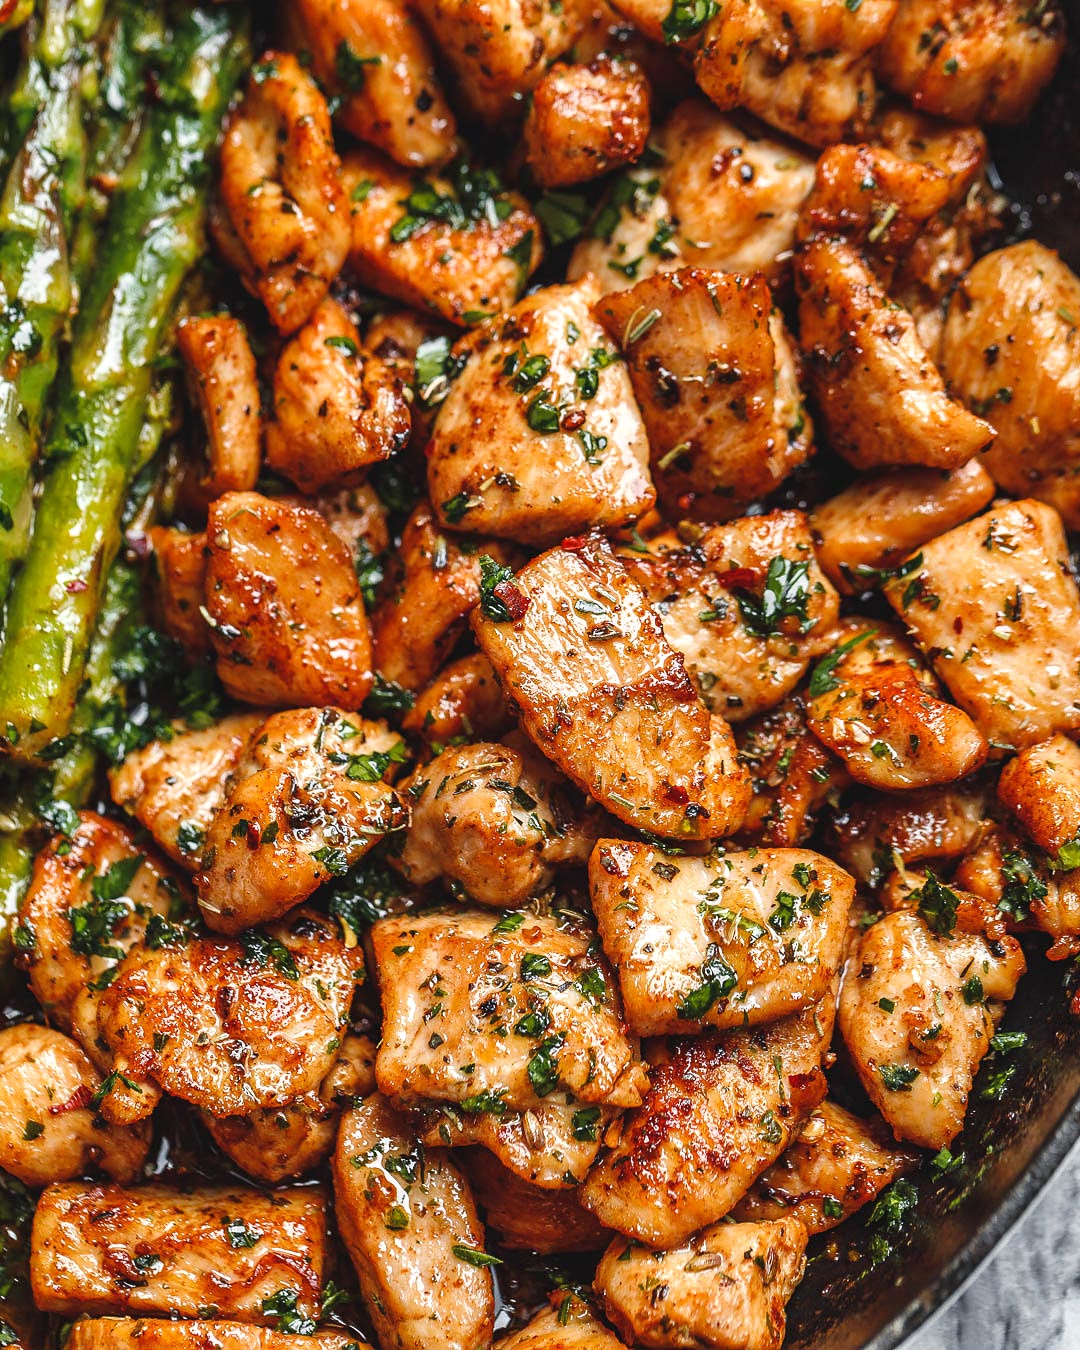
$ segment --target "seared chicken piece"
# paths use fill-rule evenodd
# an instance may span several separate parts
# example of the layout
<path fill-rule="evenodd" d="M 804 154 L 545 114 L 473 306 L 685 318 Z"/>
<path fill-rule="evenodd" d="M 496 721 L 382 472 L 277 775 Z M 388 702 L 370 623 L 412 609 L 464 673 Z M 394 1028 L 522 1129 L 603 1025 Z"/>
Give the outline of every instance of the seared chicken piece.
<path fill-rule="evenodd" d="M 637 161 L 646 147 L 650 128 L 649 87 L 645 76 L 634 63 L 601 56 L 588 65 L 558 63 L 549 69 L 534 88 L 522 132 L 524 156 L 535 179 L 543 187 L 568 186 L 593 179 L 623 164 Z"/>
<path fill-rule="evenodd" d="M 498 908 L 517 907 L 548 885 L 559 868 L 585 864 L 600 826 L 594 811 L 587 815 L 579 796 L 544 757 L 520 734 L 512 744 L 479 743 L 444 750 L 433 760 L 417 769 L 402 791 L 410 799 L 412 818 L 401 853 L 391 854 L 389 860 L 413 885 L 425 885 L 441 878 L 454 895 Z"/>
<path fill-rule="evenodd" d="M 798 684 L 813 659 L 831 649 L 839 604 L 837 594 L 818 566 L 806 517 L 799 511 L 778 511 L 763 515 L 749 516 L 696 533 L 692 544 L 682 548 L 669 534 L 656 537 L 645 550 L 636 545 L 621 554 L 625 566 L 653 603 L 668 642 L 681 655 L 705 706 L 734 723 L 750 718 L 780 702 Z"/>
<path fill-rule="evenodd" d="M 608 527 L 630 523 L 646 513 L 656 499 L 648 471 L 649 446 L 626 368 L 590 311 L 600 294 L 598 282 L 589 277 L 573 285 L 544 287 L 455 347 L 454 360 L 465 362 L 441 406 L 428 451 L 428 492 L 441 522 L 448 527 L 475 530 L 522 543 L 540 545 L 593 526 Z"/>
<path fill-rule="evenodd" d="M 455 117 L 439 84 L 432 50 L 420 22 L 404 0 L 302 0 L 294 7 L 286 7 L 281 16 L 293 25 L 299 48 L 309 53 L 313 69 L 322 86 L 338 97 L 334 118 L 351 135 L 376 146 L 400 164 L 413 168 L 437 166 L 452 158 L 457 148 Z"/>
<path fill-rule="evenodd" d="M 502 592 L 517 618 L 507 622 L 476 610 L 472 620 L 479 644 L 520 711 L 522 727 L 563 772 L 623 822 L 662 836 L 685 839 L 722 837 L 741 825 L 750 797 L 749 779 L 736 759 L 729 726 L 701 704 L 681 658 L 666 641 L 657 614 L 601 539 L 574 539 L 532 560 Z"/>
<path fill-rule="evenodd" d="M 672 1246 L 726 1215 L 758 1176 L 770 1167 L 793 1139 L 808 1112 L 825 1096 L 826 1084 L 820 1065 L 832 1035 L 833 995 L 829 997 L 814 1008 L 761 1027 L 723 1033 L 710 1029 L 695 1037 L 655 1043 L 650 1071 L 651 1086 L 641 1107 L 622 1118 L 621 1135 L 594 1167 L 579 1192 L 583 1204 L 605 1225 L 654 1247 Z"/>
<path fill-rule="evenodd" d="M 1068 866 L 1074 866 L 1073 856 L 1080 832 L 1080 749 L 1075 742 L 1060 734 L 1024 750 L 1006 764 L 999 778 L 997 792 L 999 801 L 1014 814 L 1031 840 L 1046 853 L 1058 857 L 1065 849 Z"/>
<path fill-rule="evenodd" d="M 414 704 L 402 718 L 401 727 L 406 734 L 422 739 L 433 754 L 440 754 L 445 747 L 459 744 L 477 736 L 486 739 L 496 739 L 512 728 L 513 722 L 507 711 L 502 693 L 489 662 L 481 653 L 474 653 L 447 664 L 417 696 Z"/>
<path fill-rule="evenodd" d="M 227 493 L 210 507 L 207 529 L 206 615 L 222 684 L 233 697 L 258 705 L 282 706 L 338 704 L 351 710 L 359 707 L 370 690 L 372 680 L 370 634 L 355 569 L 344 546 L 319 513 L 283 499 L 270 499 L 255 493 Z"/>
<path fill-rule="evenodd" d="M 271 418 L 266 427 L 267 465 L 292 481 L 305 493 L 313 493 L 366 466 L 384 460 L 408 443 L 411 425 L 409 409 L 400 380 L 377 356 L 361 349 L 360 334 L 343 308 L 334 300 L 326 298 L 284 348 L 275 368 Z"/>
<path fill-rule="evenodd" d="M 881 574 L 896 567 L 925 543 L 960 524 L 986 507 L 994 496 L 994 484 L 981 459 L 973 459 L 950 471 L 915 468 L 868 474 L 813 509 L 811 523 L 818 562 L 838 590 L 845 596 L 872 589 L 888 577 Z"/>
<path fill-rule="evenodd" d="M 338 1061 L 317 1090 L 306 1092 L 281 1108 L 257 1111 L 245 1116 L 218 1117 L 204 1111 L 200 1113 L 204 1126 L 220 1149 L 248 1175 L 271 1184 L 306 1174 L 327 1161 L 335 1145 L 342 1108 L 375 1091 L 374 1063 L 376 1047 L 370 1038 L 350 1033 L 344 1037 Z"/>
<path fill-rule="evenodd" d="M 890 625 L 871 626 L 867 619 L 846 620 L 838 631 L 835 650 L 811 675 L 807 705 L 807 726 L 845 765 L 852 778 L 862 785 L 888 791 L 929 787 L 957 781 L 982 766 L 989 747 L 968 714 L 942 699 L 940 686 L 912 646 Z"/>
<path fill-rule="evenodd" d="M 740 5 L 725 5 L 707 26 L 694 60 L 695 74 L 703 91 L 720 109 L 747 108 L 773 126 L 817 147 L 860 135 L 874 106 L 875 87 L 870 52 L 881 42 L 897 9 L 898 0 L 864 0 L 856 6 L 841 0 L 745 0 Z"/>
<path fill-rule="evenodd" d="M 931 862 L 954 862 L 976 844 L 985 826 L 987 795 L 980 787 L 965 784 L 910 792 L 898 795 L 860 791 L 832 817 L 829 842 L 831 854 L 863 884 L 876 888 L 894 866 L 908 866 Z"/>
<path fill-rule="evenodd" d="M 354 561 L 358 574 L 369 572 L 376 563 L 380 570 L 382 558 L 389 548 L 390 540 L 386 509 L 372 486 L 366 482 L 328 489 L 308 500 L 322 516 L 345 545 Z M 372 576 L 362 588 L 366 604 L 371 607 L 381 577 Z"/>
<path fill-rule="evenodd" d="M 667 858 L 660 849 L 641 843 L 603 839 L 596 844 L 589 866 L 590 895 L 605 950 L 618 977 L 627 1023 L 634 1034 L 644 1036 L 691 1033 L 707 1025 L 723 1029 L 769 1022 L 821 1001 L 839 971 L 854 880 L 822 855 L 806 850 L 754 850 L 693 858 Z"/>
<path fill-rule="evenodd" d="M 932 1150 L 947 1146 L 961 1129 L 973 1079 L 995 1029 L 994 1004 L 1010 999 L 1026 966 L 1017 940 L 1002 934 L 989 941 L 979 934 L 959 930 L 956 911 L 966 899 L 928 874 L 925 884 L 911 898 L 918 898 L 918 909 L 889 913 L 864 932 L 845 971 L 839 1006 L 839 1027 L 865 1090 L 898 1138 Z"/>
<path fill-rule="evenodd" d="M 1080 730 L 1080 594 L 1070 571 L 1068 550 L 1061 520 L 1055 510 L 1035 500 L 1004 504 L 924 545 L 921 565 L 906 576 L 886 583 L 885 594 L 959 705 L 966 710 L 994 749 L 1025 748 L 1058 733 Z"/>
<path fill-rule="evenodd" d="M 425 1100 L 452 1103 L 466 1115 L 537 1107 L 558 1090 L 590 1105 L 635 1106 L 640 1102 L 646 1076 L 623 1029 L 614 979 L 588 928 L 576 927 L 565 913 L 559 919 L 511 912 L 501 918 L 476 910 L 393 916 L 373 924 L 370 934 L 383 1002 L 382 1038 L 376 1063 L 378 1088 L 394 1101 L 423 1105 Z"/>
<path fill-rule="evenodd" d="M 358 1277 L 363 1298 L 382 1347 L 398 1350 L 470 1350 L 490 1344 L 495 1312 L 492 1277 L 484 1251 L 484 1235 L 468 1185 L 443 1149 L 424 1149 L 389 1103 L 377 1094 L 345 1113 L 333 1161 L 335 1210 L 342 1237 Z"/>
<path fill-rule="evenodd" d="M 48 1187 L 39 1200 L 33 1224 L 30 1273 L 35 1302 L 44 1311 L 70 1316 L 118 1313 L 189 1317 L 218 1317 L 241 1322 L 271 1324 L 278 1319 L 263 1303 L 292 1296 L 297 1316 L 310 1319 L 317 1313 L 327 1259 L 325 1196 L 319 1187 L 266 1192 L 238 1187 L 201 1187 L 191 1194 L 159 1184 L 132 1188 L 66 1183 Z"/>
<path fill-rule="evenodd" d="M 618 16 L 625 20 L 655 42 L 664 42 L 668 39 L 664 29 L 664 21 L 672 10 L 669 0 L 613 0 L 612 8 Z M 699 33 L 704 20 L 697 28 Z"/>
<path fill-rule="evenodd" d="M 985 133 L 976 125 L 955 123 L 921 113 L 900 102 L 888 101 L 876 111 L 869 138 L 875 144 L 880 144 L 905 160 L 930 165 L 946 175 L 950 184 L 950 200 L 957 202 L 965 196 L 985 165 L 989 151 Z"/>
<path fill-rule="evenodd" d="M 985 466 L 1003 491 L 1018 496 L 1033 496 L 1050 503 L 1061 513 L 1068 529 L 1080 528 L 1080 280 L 1053 251 L 1031 240 L 986 255 L 973 266 L 951 297 L 944 334 L 943 370 L 951 385 L 971 409 L 991 423 L 998 434 L 984 457 Z"/>
<path fill-rule="evenodd" d="M 113 1083 L 101 1106 L 108 1119 L 128 1121 L 148 1115 L 157 1087 L 218 1116 L 246 1115 L 260 1109 L 279 1108 L 319 1086 L 337 1060 L 355 988 L 364 975 L 360 948 L 347 949 L 336 933 L 336 923 L 308 910 L 298 910 L 286 921 L 247 930 L 236 939 L 190 937 L 179 927 L 163 932 L 152 945 L 133 948 L 98 1001 L 98 1033 L 114 1057 Z"/>
<path fill-rule="evenodd" d="M 191 317 L 177 324 L 176 341 L 186 369 L 189 388 L 200 411 L 207 439 L 207 471 L 198 485 L 208 501 L 228 491 L 247 491 L 255 488 L 260 466 L 260 400 L 255 361 L 243 322 L 227 316 Z"/>
<path fill-rule="evenodd" d="M 436 675 L 463 631 L 463 621 L 480 599 L 481 556 L 485 554 L 500 564 L 516 565 L 521 555 L 511 545 L 443 532 L 425 501 L 414 510 L 405 526 L 396 559 L 400 570 L 399 584 L 379 603 L 372 620 L 375 666 L 382 676 L 410 690 L 418 690 Z"/>
<path fill-rule="evenodd" d="M 624 289 L 637 280 L 687 264 L 748 275 L 760 270 L 772 285 L 788 274 L 798 212 L 814 180 L 814 161 L 797 148 L 757 131 L 746 131 L 699 98 L 681 102 L 653 138 L 663 161 L 657 169 L 641 169 L 620 180 L 592 224 L 591 235 L 577 244 L 567 274 L 572 280 L 594 271 L 606 292 Z"/>
<path fill-rule="evenodd" d="M 245 283 L 261 299 L 274 326 L 282 333 L 293 332 L 307 320 L 335 280 L 350 249 L 349 202 L 342 181 L 342 166 L 334 147 L 328 109 L 320 88 L 292 54 L 269 50 L 254 66 L 244 99 L 231 115 L 220 151 L 221 211 L 213 219 L 216 240 L 227 261 L 236 267 Z"/>
<path fill-rule="evenodd" d="M 83 1050 L 72 1040 L 52 1028 L 26 1023 L 0 1028 L 0 1167 L 30 1186 L 39 1187 L 74 1178 L 87 1171 L 101 1170 L 117 1182 L 128 1183 L 137 1178 L 150 1145 L 150 1128 L 148 1122 L 128 1129 L 108 1124 L 97 1111 L 94 1099 L 102 1080 Z"/>
<path fill-rule="evenodd" d="M 773 1166 L 758 1179 L 736 1207 L 735 1218 L 745 1221 L 780 1220 L 789 1217 L 801 1222 L 811 1236 L 833 1228 L 875 1198 L 887 1185 L 917 1165 L 920 1155 L 891 1145 L 880 1119 L 862 1120 L 827 1099 L 810 1115 L 797 1138 Z"/>
<path fill-rule="evenodd" d="M 916 108 L 958 121 L 1013 123 L 1023 121 L 1056 69 L 1066 42 L 1064 18 L 1056 0 L 1032 6 L 1025 0 L 900 0 L 898 11 L 877 54 L 878 68 L 884 82 L 911 100 Z"/>
<path fill-rule="evenodd" d="M 546 1254 L 602 1250 L 611 1236 L 580 1204 L 572 1190 L 542 1189 L 523 1180 L 505 1166 L 485 1148 L 473 1148 L 463 1153 L 461 1161 L 487 1226 L 498 1233 L 501 1246 Z"/>
<path fill-rule="evenodd" d="M 418 309 L 429 310 L 458 325 L 470 325 L 510 307 L 543 257 L 539 225 L 523 196 L 505 192 L 482 171 L 463 164 L 453 178 L 434 175 L 416 184 L 414 176 L 365 146 L 349 149 L 343 164 L 343 185 L 352 207 L 349 265 L 359 281 Z M 453 202 L 457 209 L 431 213 L 440 200 Z"/>
<path fill-rule="evenodd" d="M 591 7 L 587 0 L 562 0 L 558 3 L 533 4 L 530 0 L 488 0 L 481 6 L 470 0 L 417 0 L 416 6 L 431 31 L 440 52 L 455 74 L 458 93 L 475 117 L 498 127 L 542 78 L 550 63 L 572 45 Z"/>
<path fill-rule="evenodd" d="M 66 1350 L 213 1350 L 371 1350 L 354 1333 L 331 1329 L 300 1335 L 235 1322 L 146 1319 L 95 1318 L 74 1322 L 65 1344 Z"/>
<path fill-rule="evenodd" d="M 746 278 L 700 268 L 688 268 L 643 280 L 632 288 L 607 295 L 594 310 L 615 343 L 623 350 L 649 439 L 651 468 L 662 502 L 671 509 L 712 520 L 738 514 L 747 503 L 773 490 L 811 454 L 812 428 L 802 406 L 792 348 L 779 314 L 773 311 L 769 288 L 761 276 Z"/>
<path fill-rule="evenodd" d="M 168 856 L 191 871 L 196 871 L 210 824 L 225 798 L 227 780 L 247 751 L 252 738 L 265 719 L 259 712 L 228 716 L 204 729 L 188 730 L 176 723 L 169 739 L 155 740 L 129 754 L 121 765 L 108 773 L 113 800 L 136 818 Z"/>
<path fill-rule="evenodd" d="M 740 759 L 752 776 L 753 795 L 745 822 L 738 836 L 741 842 L 785 848 L 798 845 L 810 838 L 822 806 L 850 781 L 841 761 L 831 754 L 807 729 L 803 699 L 789 696 L 779 707 L 736 728 Z"/>
<path fill-rule="evenodd" d="M 384 725 L 332 708 L 315 708 L 278 713 L 266 720 L 254 735 L 249 755 L 236 769 L 206 834 L 196 881 L 200 908 L 209 927 L 227 935 L 283 914 L 306 899 L 327 879 L 344 873 L 386 835 L 405 829 L 409 816 L 408 804 L 389 786 L 399 764 L 408 759 L 404 742 Z"/>
<path fill-rule="evenodd" d="M 964 464 L 993 438 L 993 428 L 947 395 L 941 374 L 920 343 L 911 314 L 891 301 L 864 259 L 846 242 L 817 237 L 801 247 L 796 262 L 796 281 L 800 297 L 800 339 L 806 359 L 808 376 L 830 444 L 856 467 L 863 470 L 898 465 L 920 465 L 947 470 Z"/>
<path fill-rule="evenodd" d="M 178 641 L 189 661 L 196 661 L 211 653 L 210 632 L 204 617 L 207 553 L 205 532 L 191 533 L 180 528 L 155 525 L 148 530 L 155 564 L 156 598 L 162 625 L 170 635 Z"/>
<path fill-rule="evenodd" d="M 786 1330 L 785 1306 L 803 1275 L 807 1231 L 796 1218 L 714 1225 L 679 1246 L 655 1252 L 617 1237 L 605 1253 L 593 1279 L 606 1312 L 629 1345 L 660 1348 L 689 1346 L 712 1350 L 780 1350 Z"/>
<path fill-rule="evenodd" d="M 552 1307 L 535 1315 L 524 1328 L 495 1342 L 493 1350 L 624 1350 L 623 1343 L 605 1326 L 600 1322 L 587 1303 L 572 1293 L 563 1291 L 550 1295 Z"/>

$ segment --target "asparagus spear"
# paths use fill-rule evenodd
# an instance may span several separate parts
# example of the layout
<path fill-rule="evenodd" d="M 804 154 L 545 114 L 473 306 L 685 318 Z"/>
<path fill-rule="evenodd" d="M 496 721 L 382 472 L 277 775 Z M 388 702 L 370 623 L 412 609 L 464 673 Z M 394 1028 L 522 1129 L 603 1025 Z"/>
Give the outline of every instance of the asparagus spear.
<path fill-rule="evenodd" d="M 10 593 L 5 640 L 0 657 L 0 738 L 17 758 L 32 758 L 70 725 L 103 582 L 119 544 L 119 512 L 134 469 L 154 358 L 158 355 L 180 286 L 202 247 L 208 156 L 216 141 L 224 112 L 247 60 L 247 46 L 231 6 L 191 9 L 180 20 L 170 42 L 171 69 L 159 81 L 159 101 L 153 106 L 115 194 L 95 270 L 88 283 L 75 327 L 69 363 L 62 374 L 46 448 L 47 471 L 26 561 Z"/>

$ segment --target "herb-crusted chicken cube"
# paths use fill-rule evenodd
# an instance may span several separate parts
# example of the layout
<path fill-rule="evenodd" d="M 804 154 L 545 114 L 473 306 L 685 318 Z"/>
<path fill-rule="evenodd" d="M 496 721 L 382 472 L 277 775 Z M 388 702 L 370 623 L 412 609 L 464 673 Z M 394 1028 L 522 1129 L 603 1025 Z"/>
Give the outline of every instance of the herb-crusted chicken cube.
<path fill-rule="evenodd" d="M 1006 764 L 999 778 L 997 792 L 999 801 L 1014 814 L 1031 840 L 1041 849 L 1067 868 L 1080 864 L 1080 749 L 1075 742 L 1062 735 L 1056 736 L 1023 750 Z"/>
<path fill-rule="evenodd" d="M 770 1022 L 824 999 L 839 969 L 854 886 L 853 878 L 818 853 L 796 849 L 729 851 L 701 858 L 672 858 L 650 845 L 602 838 L 595 847 L 589 866 L 590 892 L 604 948 L 617 974 L 628 1025 L 636 1035 L 649 1036 L 694 1032 L 707 1025 L 725 1029 Z"/>
<path fill-rule="evenodd" d="M 556 64 L 547 71 L 533 91 L 522 134 L 525 156 L 534 177 L 544 187 L 568 186 L 593 179 L 624 163 L 637 161 L 646 147 L 650 126 L 648 81 L 635 63 L 601 56 L 588 65 Z"/>
<path fill-rule="evenodd" d="M 793 352 L 779 314 L 773 311 L 769 287 L 761 276 L 744 277 L 700 268 L 685 268 L 644 279 L 631 288 L 604 296 L 594 311 L 624 354 L 649 439 L 652 472 L 662 501 L 670 508 L 711 520 L 737 514 L 747 503 L 776 489 L 811 453 L 812 429 L 802 407 Z"/>
<path fill-rule="evenodd" d="M 194 662 L 211 651 L 209 629 L 202 612 L 205 605 L 205 586 L 207 553 L 205 532 L 194 533 L 174 527 L 155 525 L 147 533 L 153 550 L 156 606 L 164 629 L 180 643 L 188 659 Z"/>
<path fill-rule="evenodd" d="M 957 702 L 969 714 L 992 747 L 1023 749 L 1055 734 L 1080 730 L 1080 595 L 1070 570 L 1068 550 L 1060 516 L 1050 507 L 1031 499 L 1002 505 L 924 545 L 921 567 L 886 584 L 885 594 Z"/>
<path fill-rule="evenodd" d="M 796 1217 L 769 1221 L 713 1225 L 680 1246 L 655 1251 L 617 1237 L 602 1257 L 593 1282 L 607 1314 L 628 1343 L 640 1347 L 694 1346 L 706 1350 L 780 1350 L 786 1330 L 785 1306 L 803 1275 L 807 1232 Z"/>
<path fill-rule="evenodd" d="M 573 1293 L 564 1291 L 554 1293 L 550 1296 L 553 1306 L 537 1314 L 520 1330 L 495 1342 L 493 1350 L 623 1350 L 623 1343 L 600 1321 L 587 1302 Z"/>
<path fill-rule="evenodd" d="M 244 324 L 229 316 L 191 317 L 177 324 L 177 346 L 186 368 L 188 387 L 198 405 L 207 439 L 206 472 L 199 482 L 199 491 L 211 500 L 227 491 L 247 491 L 256 487 L 260 458 L 260 403 L 256 365 Z"/>
<path fill-rule="evenodd" d="M 659 835 L 684 839 L 723 837 L 741 826 L 751 793 L 748 777 L 736 758 L 729 726 L 700 702 L 682 660 L 665 639 L 660 622 L 645 596 L 602 540 L 574 538 L 532 560 L 502 592 L 501 610 L 481 603 L 472 620 L 479 644 L 500 678 L 505 693 L 519 706 L 523 730 L 570 778 L 623 822 Z"/>
<path fill-rule="evenodd" d="M 209 1345 L 215 1350 L 370 1350 L 366 1342 L 359 1340 L 354 1333 L 331 1329 L 319 1330 L 301 1335 L 233 1321 L 155 1319 L 141 1318 L 95 1318 L 79 1320 L 73 1324 L 66 1344 L 69 1350 L 205 1350 Z"/>
<path fill-rule="evenodd" d="M 423 741 L 433 754 L 439 754 L 444 748 L 462 743 L 474 736 L 493 741 L 512 729 L 513 721 L 507 711 L 500 687 L 490 664 L 482 654 L 474 653 L 449 662 L 418 695 L 401 720 L 402 731 Z"/>
<path fill-rule="evenodd" d="M 465 910 L 390 917 L 375 924 L 370 932 L 383 1002 L 383 1030 L 375 1069 L 380 1090 L 397 1103 L 448 1102 L 467 1114 L 534 1108 L 555 1092 L 568 1093 L 585 1105 L 631 1106 L 640 1103 L 645 1077 L 633 1044 L 624 1034 L 615 982 L 604 958 L 593 949 L 593 934 L 564 914 L 561 919 L 510 912 L 503 917 Z"/>
<path fill-rule="evenodd" d="M 594 526 L 611 527 L 634 521 L 650 509 L 656 497 L 648 473 L 648 443 L 626 368 L 590 310 L 600 295 L 596 281 L 588 277 L 575 284 L 541 289 L 455 347 L 455 361 L 464 362 L 439 410 L 428 454 L 428 493 L 443 524 L 538 546 Z"/>
<path fill-rule="evenodd" d="M 506 1167 L 486 1148 L 473 1148 L 462 1155 L 462 1163 L 488 1227 L 497 1231 L 501 1246 L 544 1253 L 603 1250 L 611 1235 L 580 1204 L 573 1188 L 556 1189 L 544 1188 L 528 1183 Z"/>
<path fill-rule="evenodd" d="M 698 1036 L 656 1043 L 650 1068 L 650 1087 L 641 1106 L 623 1117 L 619 1136 L 593 1168 L 580 1192 L 583 1203 L 607 1226 L 656 1248 L 674 1245 L 727 1215 L 758 1175 L 771 1166 L 793 1138 L 806 1115 L 825 1095 L 826 1083 L 820 1067 L 833 1027 L 833 995 L 816 1007 L 765 1026 L 727 1032 L 708 1030 Z"/>
<path fill-rule="evenodd" d="M 159 1184 L 129 1188 L 73 1182 L 50 1186 L 39 1200 L 32 1233 L 30 1274 L 35 1300 L 41 1310 L 67 1315 L 123 1313 L 189 1317 L 219 1316 L 240 1322 L 270 1324 L 277 1320 L 274 1303 L 307 1319 L 317 1313 L 327 1258 L 325 1195 L 319 1187 L 265 1192 L 239 1187 L 202 1187 L 191 1193 Z"/>

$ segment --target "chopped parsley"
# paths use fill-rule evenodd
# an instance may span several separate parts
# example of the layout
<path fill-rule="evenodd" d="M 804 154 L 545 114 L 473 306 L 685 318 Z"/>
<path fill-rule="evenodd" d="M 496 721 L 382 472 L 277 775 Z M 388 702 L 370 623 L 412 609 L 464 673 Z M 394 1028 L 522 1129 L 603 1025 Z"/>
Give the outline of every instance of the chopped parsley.
<path fill-rule="evenodd" d="M 799 633 L 805 634 L 813 624 L 807 613 L 807 604 L 810 594 L 808 561 L 791 561 L 783 556 L 776 556 L 768 564 L 763 591 L 760 597 L 744 588 L 736 588 L 735 592 L 744 624 L 751 633 L 762 638 L 768 638 L 778 633 L 786 619 L 793 618 L 797 620 Z"/>

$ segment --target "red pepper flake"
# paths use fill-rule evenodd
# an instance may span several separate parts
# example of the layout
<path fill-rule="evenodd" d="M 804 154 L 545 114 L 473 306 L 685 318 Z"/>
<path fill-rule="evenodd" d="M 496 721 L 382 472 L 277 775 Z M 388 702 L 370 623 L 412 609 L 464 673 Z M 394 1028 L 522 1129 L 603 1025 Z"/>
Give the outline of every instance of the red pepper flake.
<path fill-rule="evenodd" d="M 57 1116 L 86 1107 L 92 1099 L 93 1095 L 90 1088 L 85 1084 L 80 1084 L 65 1102 L 48 1106 L 48 1115 Z"/>
<path fill-rule="evenodd" d="M 742 588 L 750 588 L 760 584 L 761 576 L 756 570 L 745 567 L 738 567 L 717 575 L 717 581 L 727 589 Z"/>
<path fill-rule="evenodd" d="M 65 584 L 65 590 L 70 594 L 78 594 L 84 592 L 88 589 L 88 584 L 85 580 L 79 579 L 73 579 Z"/>
<path fill-rule="evenodd" d="M 492 590 L 492 594 L 504 605 L 512 622 L 521 619 L 529 609 L 530 599 L 513 583 L 507 579 L 496 584 Z"/>
<path fill-rule="evenodd" d="M 677 784 L 668 784 L 665 790 L 666 797 L 672 802 L 683 806 L 689 802 L 689 793 L 685 788 Z"/>
<path fill-rule="evenodd" d="M 578 552 L 583 550 L 586 546 L 588 542 L 588 536 L 582 535 L 572 535 L 564 538 L 561 543 L 560 547 L 565 551 Z"/>
<path fill-rule="evenodd" d="M 575 431 L 584 425 L 586 418 L 585 410 L 581 408 L 576 408 L 567 411 L 563 416 L 561 422 L 561 426 L 562 430 L 569 432 Z"/>

